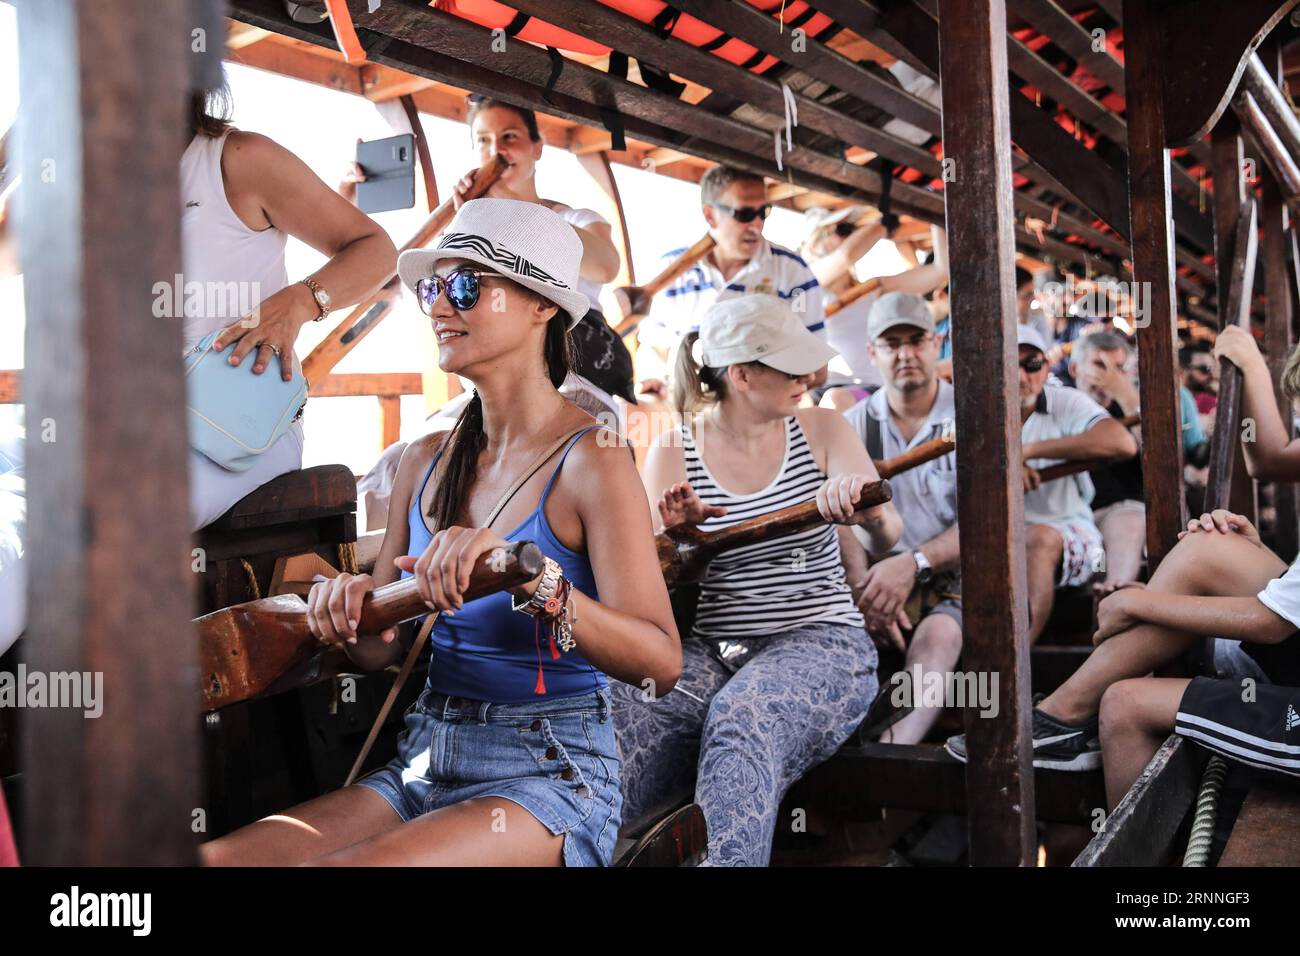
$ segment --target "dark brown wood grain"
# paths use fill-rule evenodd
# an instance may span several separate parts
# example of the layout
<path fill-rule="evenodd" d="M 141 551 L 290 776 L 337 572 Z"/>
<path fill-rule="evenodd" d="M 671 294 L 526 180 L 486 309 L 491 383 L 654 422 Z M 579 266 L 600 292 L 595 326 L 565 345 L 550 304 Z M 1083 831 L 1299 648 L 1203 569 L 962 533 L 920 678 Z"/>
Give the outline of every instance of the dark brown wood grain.
<path fill-rule="evenodd" d="M 212 710 L 267 693 L 289 672 L 324 651 L 308 627 L 305 602 L 297 594 L 283 594 L 222 609 L 197 619 L 202 699 L 202 710 Z M 464 597 L 468 601 L 526 583 L 542 572 L 542 551 L 531 542 L 513 542 L 500 559 L 490 552 L 477 561 Z M 365 596 L 357 633 L 374 635 L 389 627 L 429 613 L 415 579 L 409 578 L 377 588 Z"/>
<path fill-rule="evenodd" d="M 951 437 L 941 437 L 929 440 L 895 457 L 876 462 L 877 471 L 882 479 L 888 479 L 922 464 L 950 453 L 955 449 L 955 440 Z"/>
<path fill-rule="evenodd" d="M 1181 421 L 1178 397 L 1176 306 L 1174 287 L 1174 244 L 1168 154 L 1164 140 L 1160 22 L 1143 0 L 1126 0 L 1124 10 L 1126 25 L 1126 61 L 1129 74 L 1127 107 L 1129 170 L 1129 202 L 1134 280 L 1149 291 L 1147 325 L 1137 331 L 1143 433 L 1142 462 L 1146 491 L 1147 547 L 1149 564 L 1154 570 L 1186 524 L 1182 476 Z"/>
<path fill-rule="evenodd" d="M 1263 177 L 1259 213 L 1261 230 L 1260 249 L 1264 264 L 1266 309 L 1264 352 L 1286 435 L 1290 440 L 1295 437 L 1293 404 L 1282 392 L 1280 384 L 1282 372 L 1294 346 L 1292 273 L 1288 266 L 1288 213 L 1276 184 L 1270 177 Z M 1273 485 L 1275 514 L 1274 551 L 1289 564 L 1300 552 L 1300 516 L 1296 484 L 1290 481 L 1275 481 Z"/>
<path fill-rule="evenodd" d="M 711 234 L 706 234 L 690 246 L 644 286 L 628 286 L 615 289 L 614 296 L 622 312 L 622 318 L 615 331 L 624 336 L 635 330 L 641 318 L 648 314 L 652 298 L 670 286 L 679 277 L 692 267 L 714 247 L 715 241 Z"/>
<path fill-rule="evenodd" d="M 1106 819 L 1104 827 L 1072 864 L 1077 867 L 1128 866 L 1158 867 L 1168 864 L 1174 854 L 1174 838 L 1194 801 L 1207 755 L 1205 751 L 1183 737 L 1173 735 L 1166 740 L 1130 790 Z M 1125 0 L 1126 22 L 1131 22 L 1133 0 Z"/>
<path fill-rule="evenodd" d="M 1205 511 L 1231 507 L 1235 510 L 1243 506 L 1232 499 L 1234 482 L 1240 466 L 1243 479 L 1250 481 L 1241 462 L 1241 402 L 1243 383 L 1241 369 L 1226 359 L 1221 359 L 1219 387 L 1205 498 Z M 1257 247 L 1257 212 L 1253 195 L 1241 204 L 1231 248 L 1231 267 L 1227 286 L 1225 322 L 1249 328 L 1249 308 L 1254 278 Z M 1250 511 L 1238 511 L 1254 520 L 1252 506 Z M 1249 486 L 1253 505 L 1253 481 Z"/>
<path fill-rule="evenodd" d="M 1168 80 L 1163 89 L 1166 141 L 1170 146 L 1182 146 L 1200 139 L 1221 119 L 1254 48 L 1300 0 L 1234 0 L 1230 4 L 1217 0 L 1186 0 L 1151 13 L 1159 20 L 1162 39 L 1155 51 L 1162 61 Z M 1129 4 L 1125 8 L 1125 47 L 1127 60 L 1129 49 Z"/>
<path fill-rule="evenodd" d="M 966 782 L 971 864 L 1032 865 L 1036 856 L 1035 803 L 1029 723 L 1030 704 L 1023 498 L 1020 483 L 1005 480 L 1009 465 L 1021 458 L 1021 421 L 1017 390 L 1013 222 L 1004 1 L 1000 0 L 941 0 L 939 26 L 945 155 L 955 161 L 956 179 L 945 187 L 949 250 L 956 414 L 959 521 L 966 541 L 981 545 L 962 549 L 961 564 L 965 613 L 963 665 L 973 671 L 999 674 L 997 719 L 980 719 L 975 710 L 966 710 L 967 750 Z"/>
<path fill-rule="evenodd" d="M 1260 782 L 1251 788 L 1240 810 L 1217 866 L 1224 867 L 1300 866 L 1300 790 L 1287 784 L 1279 777 L 1276 781 Z"/>
<path fill-rule="evenodd" d="M 1248 131 L 1260 155 L 1278 182 L 1284 195 L 1292 202 L 1300 198 L 1300 171 L 1293 156 L 1283 143 L 1274 127 L 1262 111 L 1256 98 L 1249 92 L 1242 90 L 1233 101 L 1233 108 L 1244 129 Z"/>
<path fill-rule="evenodd" d="M 90 720 L 79 707 L 41 707 L 23 711 L 20 744 L 23 782 L 21 850 L 32 865 L 174 865 L 194 862 L 193 812 L 199 804 L 195 650 L 191 620 L 195 580 L 189 569 L 188 459 L 180 318 L 156 318 L 154 284 L 181 273 L 179 162 L 186 144 L 184 119 L 190 81 L 191 4 L 141 4 L 126 0 L 86 3 L 54 0 L 18 6 L 21 185 L 17 223 L 26 292 L 27 547 L 29 616 L 21 651 L 28 671 L 100 677 L 102 714 Z"/>

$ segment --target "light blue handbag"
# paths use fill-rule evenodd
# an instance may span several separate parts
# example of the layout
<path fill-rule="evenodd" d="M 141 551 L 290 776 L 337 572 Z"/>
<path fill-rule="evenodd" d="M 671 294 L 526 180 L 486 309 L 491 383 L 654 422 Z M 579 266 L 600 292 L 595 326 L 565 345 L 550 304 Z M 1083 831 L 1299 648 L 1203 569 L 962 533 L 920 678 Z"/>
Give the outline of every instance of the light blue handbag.
<path fill-rule="evenodd" d="M 307 400 L 308 384 L 295 360 L 292 380 L 284 382 L 273 361 L 261 375 L 251 373 L 252 355 L 237 367 L 227 361 L 238 343 L 232 342 L 218 354 L 211 347 L 219 332 L 214 330 L 184 355 L 190 446 L 227 470 L 241 472 L 251 467 L 257 456 L 271 447 L 301 414 Z"/>

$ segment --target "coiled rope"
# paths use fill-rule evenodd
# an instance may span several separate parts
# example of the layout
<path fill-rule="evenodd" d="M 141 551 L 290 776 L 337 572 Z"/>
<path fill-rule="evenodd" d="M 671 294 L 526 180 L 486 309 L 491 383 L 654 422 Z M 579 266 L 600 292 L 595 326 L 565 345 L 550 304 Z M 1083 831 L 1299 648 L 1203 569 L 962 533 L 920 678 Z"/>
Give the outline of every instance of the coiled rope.
<path fill-rule="evenodd" d="M 1219 794 L 1227 771 L 1227 762 L 1215 753 L 1208 761 L 1197 797 L 1195 813 L 1187 847 L 1183 861 L 1183 867 L 1206 867 L 1209 855 L 1217 816 Z"/>

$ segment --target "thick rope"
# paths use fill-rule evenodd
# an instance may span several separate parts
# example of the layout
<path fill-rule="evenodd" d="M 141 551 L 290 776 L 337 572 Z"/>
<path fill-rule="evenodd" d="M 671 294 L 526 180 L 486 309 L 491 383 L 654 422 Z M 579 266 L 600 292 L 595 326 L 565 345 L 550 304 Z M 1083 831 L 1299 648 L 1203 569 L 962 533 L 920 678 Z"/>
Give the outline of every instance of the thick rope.
<path fill-rule="evenodd" d="M 358 571 L 355 544 L 354 542 L 344 542 L 337 545 L 338 553 L 339 567 L 342 572 L 357 575 Z"/>
<path fill-rule="evenodd" d="M 240 562 L 246 574 L 248 580 L 250 593 L 253 595 L 253 600 L 260 600 L 262 596 L 254 571 L 250 563 L 245 559 L 241 558 Z"/>
<path fill-rule="evenodd" d="M 1218 800 L 1227 769 L 1227 762 L 1216 753 L 1208 761 L 1197 798 L 1195 815 L 1182 867 L 1206 867 L 1209 855 L 1217 816 Z"/>

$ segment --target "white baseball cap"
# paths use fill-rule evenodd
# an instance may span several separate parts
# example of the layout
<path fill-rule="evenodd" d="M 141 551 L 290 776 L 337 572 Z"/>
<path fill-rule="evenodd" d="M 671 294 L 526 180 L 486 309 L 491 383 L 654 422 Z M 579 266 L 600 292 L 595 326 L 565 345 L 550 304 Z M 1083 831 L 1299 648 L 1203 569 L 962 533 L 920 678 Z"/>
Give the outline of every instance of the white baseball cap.
<path fill-rule="evenodd" d="M 899 326 L 912 326 L 927 332 L 935 332 L 934 318 L 928 302 L 921 295 L 905 292 L 890 292 L 881 296 L 873 303 L 869 312 L 867 332 L 869 341 L 873 341 L 889 329 Z"/>
<path fill-rule="evenodd" d="M 458 257 L 476 262 L 543 296 L 568 314 L 570 330 L 584 317 L 591 305 L 586 295 L 577 290 L 583 249 L 578 233 L 558 214 L 540 204 L 512 199 L 480 198 L 464 202 L 434 248 L 406 250 L 398 258 L 398 272 L 404 284 L 414 292 L 417 281 L 431 276 L 438 260 Z"/>
<path fill-rule="evenodd" d="M 1026 346 L 1034 348 L 1046 355 L 1048 348 L 1038 330 L 1031 325 L 1018 322 L 1017 346 Z"/>
<path fill-rule="evenodd" d="M 706 313 L 699 329 L 699 358 L 707 367 L 718 368 L 750 362 L 758 362 L 790 375 L 806 375 L 816 372 L 837 356 L 837 352 L 810 331 L 784 300 L 769 294 L 753 294 L 718 301 Z"/>

